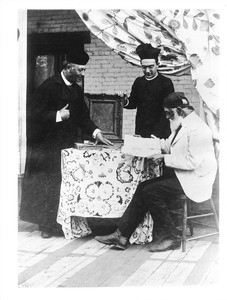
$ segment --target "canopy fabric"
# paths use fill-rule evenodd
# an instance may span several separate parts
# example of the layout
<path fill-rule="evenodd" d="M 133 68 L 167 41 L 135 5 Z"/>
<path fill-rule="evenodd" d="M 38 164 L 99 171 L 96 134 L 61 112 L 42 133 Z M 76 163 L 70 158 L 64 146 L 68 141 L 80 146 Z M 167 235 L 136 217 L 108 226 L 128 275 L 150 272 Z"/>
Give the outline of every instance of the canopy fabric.
<path fill-rule="evenodd" d="M 219 112 L 218 94 L 219 66 L 218 61 L 220 53 L 219 45 L 220 41 L 219 36 L 219 13 L 212 9 L 188 9 L 162 10 L 158 9 L 146 11 L 144 10 L 129 10 L 113 9 L 111 10 L 76 10 L 82 20 L 93 34 L 99 38 L 109 47 L 129 63 L 139 66 L 140 62 L 139 58 L 135 51 L 136 47 L 141 43 L 149 43 L 154 47 L 159 47 L 161 50 L 160 57 L 159 72 L 168 75 L 173 75 L 177 76 L 191 72 L 192 78 L 195 86 L 202 100 L 205 107 L 205 113 L 209 111 L 209 119 L 213 119 L 212 123 L 216 125 Z"/>
<path fill-rule="evenodd" d="M 187 60 L 184 48 L 184 44 L 174 35 L 164 28 L 149 12 L 137 10 L 122 10 L 118 9 L 116 10 L 77 10 L 77 12 L 91 32 L 101 39 L 104 43 L 128 62 L 134 65 L 140 66 L 140 60 L 135 51 L 137 46 L 142 43 L 150 43 L 155 47 L 160 47 L 161 51 L 160 59 L 159 72 L 165 74 L 173 75 L 174 74 L 182 74 L 189 71 L 190 64 Z"/>

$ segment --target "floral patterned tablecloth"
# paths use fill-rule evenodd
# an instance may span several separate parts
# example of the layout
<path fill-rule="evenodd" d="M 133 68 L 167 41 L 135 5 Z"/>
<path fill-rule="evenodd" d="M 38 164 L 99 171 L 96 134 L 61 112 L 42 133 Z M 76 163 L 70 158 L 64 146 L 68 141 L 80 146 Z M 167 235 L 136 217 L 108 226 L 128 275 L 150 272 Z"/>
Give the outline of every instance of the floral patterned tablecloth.
<path fill-rule="evenodd" d="M 121 149 L 112 148 L 80 150 L 72 148 L 62 150 L 62 180 L 58 213 L 57 220 L 62 226 L 66 238 L 69 239 L 85 236 L 92 233 L 85 218 L 93 217 L 94 218 L 120 218 L 129 204 L 131 200 L 139 182 L 162 175 L 161 174 L 162 166 L 153 164 L 145 158 L 122 154 Z M 130 243 L 146 243 L 152 241 L 152 235 L 153 221 L 151 216 L 148 212 L 144 218 L 130 238 Z"/>

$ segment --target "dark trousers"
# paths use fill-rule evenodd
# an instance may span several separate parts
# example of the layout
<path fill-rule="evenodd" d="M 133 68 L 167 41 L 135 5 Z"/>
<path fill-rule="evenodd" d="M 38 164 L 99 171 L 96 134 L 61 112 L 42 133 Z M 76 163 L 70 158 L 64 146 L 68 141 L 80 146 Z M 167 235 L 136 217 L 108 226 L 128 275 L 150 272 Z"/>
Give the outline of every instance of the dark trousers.
<path fill-rule="evenodd" d="M 163 176 L 143 182 L 139 184 L 131 202 L 130 203 L 120 220 L 118 227 L 122 234 L 124 236 L 129 238 L 143 218 L 146 212 L 150 212 L 154 222 L 154 228 L 163 233 L 168 237 L 176 237 L 178 232 L 175 223 L 170 214 L 169 208 L 171 203 L 176 195 L 183 192 L 182 188 L 173 170 L 167 168 Z"/>

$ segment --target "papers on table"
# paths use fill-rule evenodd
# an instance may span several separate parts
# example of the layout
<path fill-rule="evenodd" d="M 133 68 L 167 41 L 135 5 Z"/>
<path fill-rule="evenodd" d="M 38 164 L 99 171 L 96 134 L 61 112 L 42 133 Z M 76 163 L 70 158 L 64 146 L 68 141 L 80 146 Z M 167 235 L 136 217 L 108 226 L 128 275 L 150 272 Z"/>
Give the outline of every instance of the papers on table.
<path fill-rule="evenodd" d="M 144 138 L 135 136 L 129 135 L 126 134 L 124 140 L 124 144 L 122 148 L 123 153 L 135 156 L 145 157 L 150 156 L 156 154 L 160 154 L 161 152 L 160 144 L 159 139 L 148 138 Z"/>

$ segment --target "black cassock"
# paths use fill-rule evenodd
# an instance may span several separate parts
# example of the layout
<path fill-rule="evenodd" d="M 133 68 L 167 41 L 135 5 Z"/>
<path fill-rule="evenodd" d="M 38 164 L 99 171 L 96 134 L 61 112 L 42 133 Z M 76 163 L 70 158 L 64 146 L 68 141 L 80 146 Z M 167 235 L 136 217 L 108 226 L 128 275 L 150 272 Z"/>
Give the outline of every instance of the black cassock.
<path fill-rule="evenodd" d="M 137 109 L 136 120 L 135 133 L 144 137 L 148 137 L 152 134 L 160 138 L 167 138 L 170 134 L 170 128 L 169 121 L 166 119 L 163 106 L 163 102 L 166 96 L 172 92 L 174 92 L 174 87 L 172 81 L 168 78 L 158 73 L 158 76 L 151 80 L 147 80 L 145 76 L 139 77 L 134 81 L 129 99 L 129 104 L 124 108 L 128 109 Z"/>
<path fill-rule="evenodd" d="M 28 116 L 28 134 L 28 147 L 25 174 L 22 185 L 22 195 L 20 213 L 20 217 L 22 220 L 38 224 L 41 229 L 52 229 L 57 226 L 56 219 L 59 201 L 61 178 L 61 149 L 73 147 L 74 143 L 77 139 L 78 127 L 84 130 L 87 134 L 91 135 L 97 127 L 89 118 L 89 112 L 84 99 L 83 89 L 75 83 L 70 91 L 59 74 L 47 79 L 35 92 L 29 101 L 30 109 Z M 56 112 L 66 106 L 69 103 L 70 118 L 64 121 L 56 122 Z"/>

